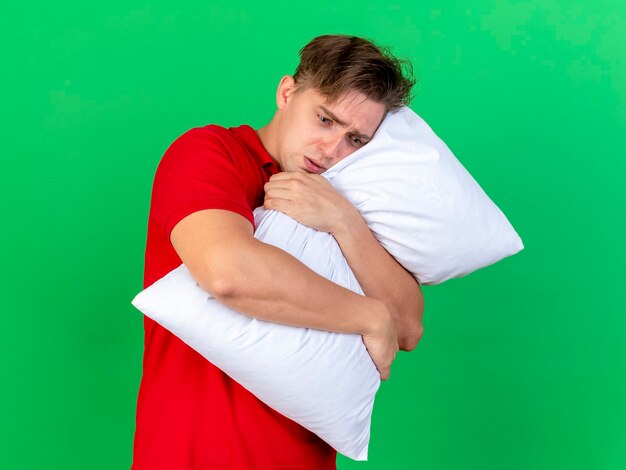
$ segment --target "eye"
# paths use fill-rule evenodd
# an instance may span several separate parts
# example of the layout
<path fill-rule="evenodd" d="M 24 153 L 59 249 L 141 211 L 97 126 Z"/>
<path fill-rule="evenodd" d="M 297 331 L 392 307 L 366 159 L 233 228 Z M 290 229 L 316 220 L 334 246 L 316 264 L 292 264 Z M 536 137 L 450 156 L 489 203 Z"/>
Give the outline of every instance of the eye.
<path fill-rule="evenodd" d="M 350 141 L 350 143 L 354 146 L 359 146 L 364 145 L 361 139 L 357 137 L 349 137 Z"/>
<path fill-rule="evenodd" d="M 325 125 L 329 125 L 332 124 L 333 121 L 330 119 L 322 115 L 318 115 L 318 117 L 321 123 Z"/>

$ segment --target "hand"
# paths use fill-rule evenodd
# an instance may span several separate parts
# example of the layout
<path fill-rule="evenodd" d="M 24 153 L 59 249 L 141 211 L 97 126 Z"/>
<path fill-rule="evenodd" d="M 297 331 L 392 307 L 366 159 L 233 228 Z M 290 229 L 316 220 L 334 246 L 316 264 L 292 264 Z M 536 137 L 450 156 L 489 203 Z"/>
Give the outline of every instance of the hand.
<path fill-rule="evenodd" d="M 399 349 L 395 324 L 388 311 L 381 325 L 371 333 L 362 335 L 363 341 L 370 356 L 376 366 L 382 380 L 389 380 L 391 365 Z"/>
<path fill-rule="evenodd" d="M 354 223 L 356 217 L 361 218 L 360 214 L 352 204 L 335 190 L 331 184 L 321 175 L 296 172 L 283 172 L 273 175 L 265 185 L 265 193 L 264 208 L 276 210 L 284 213 L 301 223 L 317 230 L 334 234 L 344 230 Z"/>

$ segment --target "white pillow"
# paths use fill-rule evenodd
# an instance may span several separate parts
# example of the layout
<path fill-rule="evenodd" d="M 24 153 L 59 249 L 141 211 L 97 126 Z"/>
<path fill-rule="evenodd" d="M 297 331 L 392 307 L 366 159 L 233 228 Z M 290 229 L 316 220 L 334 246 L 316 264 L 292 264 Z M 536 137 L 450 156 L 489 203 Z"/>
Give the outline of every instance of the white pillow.
<path fill-rule="evenodd" d="M 371 416 L 375 394 L 380 384 L 380 376 L 367 351 L 360 335 L 335 333 L 305 328 L 299 328 L 257 320 L 233 311 L 218 302 L 198 285 L 183 263 L 137 295 L 132 302 L 135 307 L 177 336 L 268 405 L 316 434 L 339 452 L 355 460 L 367 460 Z M 358 293 L 363 293 L 334 238 L 329 234 L 313 230 L 278 212 L 257 208 L 255 212 L 256 238 L 283 249 L 299 259 L 319 274 Z"/>
<path fill-rule="evenodd" d="M 504 215 L 456 158 L 446 145 L 418 115 L 405 106 L 400 111 L 387 115 L 371 142 L 323 173 L 333 186 L 358 208 L 374 234 L 387 251 L 423 284 L 434 285 L 455 277 L 460 277 L 514 254 L 524 248 L 521 240 Z"/>
<path fill-rule="evenodd" d="M 347 335 L 287 326 L 256 320 L 229 310 L 200 288 L 182 265 L 134 297 L 133 305 L 177 336 L 270 406 L 318 435 L 341 453 L 356 460 L 366 460 L 374 396 L 380 384 L 378 373 L 359 335 Z M 327 171 L 323 175 L 360 210 L 373 233 L 388 251 L 423 284 L 436 284 L 491 264 L 522 249 L 521 241 L 505 217 L 424 121 L 407 107 L 386 117 L 372 141 Z M 362 293 L 334 238 L 301 225 L 283 214 L 258 208 L 255 212 L 257 238 L 286 250 L 320 274 L 357 292 Z"/>

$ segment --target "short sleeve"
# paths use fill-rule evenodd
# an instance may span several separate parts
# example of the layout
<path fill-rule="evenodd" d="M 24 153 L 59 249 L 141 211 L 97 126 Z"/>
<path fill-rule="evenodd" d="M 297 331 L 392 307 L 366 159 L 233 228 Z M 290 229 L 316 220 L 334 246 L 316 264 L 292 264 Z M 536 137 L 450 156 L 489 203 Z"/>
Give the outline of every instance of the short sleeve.
<path fill-rule="evenodd" d="M 240 171 L 235 163 L 237 147 L 228 150 L 218 134 L 219 130 L 213 130 L 209 127 L 191 129 L 174 141 L 162 158 L 156 170 L 152 191 L 151 217 L 162 229 L 167 241 L 174 226 L 187 215 L 200 210 L 209 209 L 224 209 L 240 214 L 254 224 L 253 214 L 247 202 L 246 191 Z"/>

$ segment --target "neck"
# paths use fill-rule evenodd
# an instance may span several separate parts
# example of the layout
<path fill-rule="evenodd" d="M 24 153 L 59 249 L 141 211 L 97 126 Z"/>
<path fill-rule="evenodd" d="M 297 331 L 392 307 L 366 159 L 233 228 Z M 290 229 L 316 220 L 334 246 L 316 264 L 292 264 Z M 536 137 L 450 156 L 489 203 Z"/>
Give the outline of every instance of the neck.
<path fill-rule="evenodd" d="M 276 131 L 276 123 L 274 118 L 268 124 L 258 129 L 256 132 L 262 144 L 265 149 L 281 168 L 281 162 L 277 156 L 277 152 L 275 139 Z"/>

